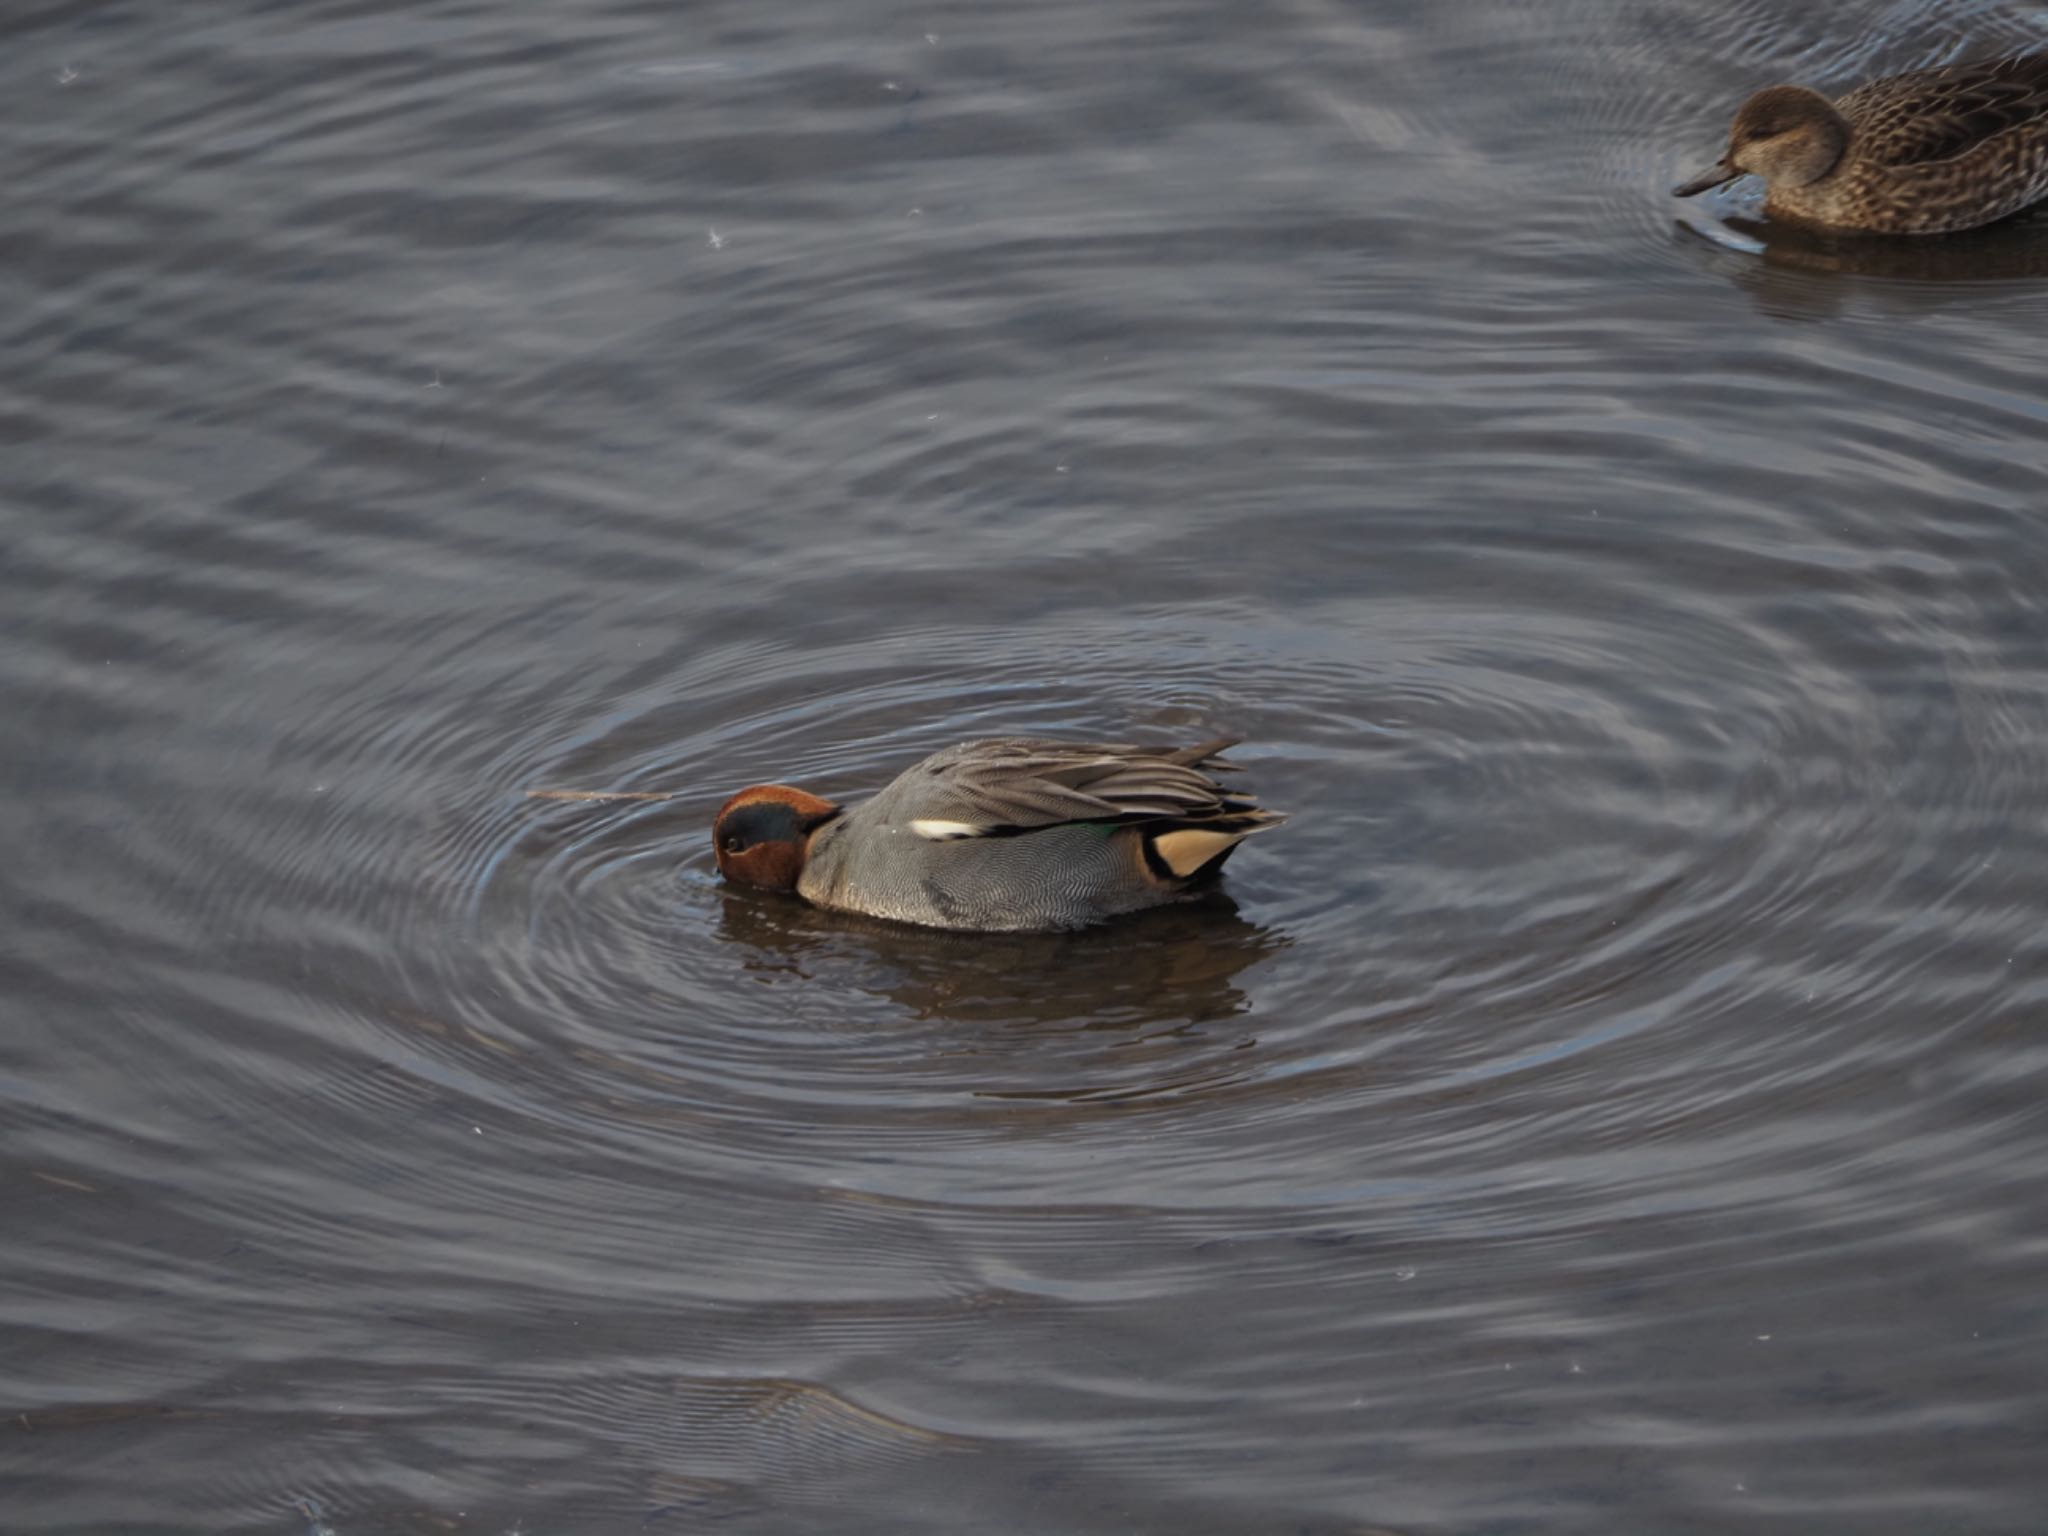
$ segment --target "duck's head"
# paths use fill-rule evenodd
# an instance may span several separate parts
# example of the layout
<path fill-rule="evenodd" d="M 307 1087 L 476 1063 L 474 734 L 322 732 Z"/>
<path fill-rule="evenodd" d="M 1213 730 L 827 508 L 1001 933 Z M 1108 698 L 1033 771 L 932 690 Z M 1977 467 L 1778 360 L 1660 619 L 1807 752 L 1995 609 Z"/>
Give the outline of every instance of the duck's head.
<path fill-rule="evenodd" d="M 802 873 L 812 833 L 839 813 L 840 806 L 816 796 L 786 785 L 760 785 L 743 789 L 725 802 L 714 820 L 713 838 L 716 861 L 722 876 L 730 881 L 773 889 L 794 890 Z"/>
<path fill-rule="evenodd" d="M 1806 87 L 1782 85 L 1759 91 L 1744 102 L 1733 121 L 1727 151 L 1715 166 L 1673 188 L 1673 194 L 1685 198 L 1724 184 L 1743 174 L 1757 174 L 1773 185 L 1802 187 L 1830 174 L 1846 151 L 1851 133 L 1847 122 L 1826 97 Z"/>

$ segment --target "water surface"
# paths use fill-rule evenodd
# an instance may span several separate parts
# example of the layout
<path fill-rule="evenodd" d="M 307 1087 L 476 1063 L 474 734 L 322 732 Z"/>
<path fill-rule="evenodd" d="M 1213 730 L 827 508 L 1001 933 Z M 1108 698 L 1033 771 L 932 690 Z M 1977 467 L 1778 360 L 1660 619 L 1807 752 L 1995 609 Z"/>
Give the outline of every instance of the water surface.
<path fill-rule="evenodd" d="M 0 1524 L 35 1533 L 1256 1532 L 2038 1532 L 2048 1430 L 2048 538 L 2047 259 L 2026 227 L 1926 255 L 1831 246 L 1744 226 L 1745 199 L 1668 200 L 1747 90 L 1782 77 L 1829 85 L 2036 39 L 2028 13 L 1983 5 L 1204 3 L 300 3 L 37 6 L 8 19 L 0 250 L 0 848 Z M 1011 731 L 1166 740 L 1229 732 L 1287 826 L 1236 857 L 1226 896 L 1090 933 L 981 941 L 842 920 L 716 884 L 705 822 L 730 789 L 769 777 L 849 796 L 960 737 Z M 673 792 L 658 802 L 535 802 L 532 788 Z"/>

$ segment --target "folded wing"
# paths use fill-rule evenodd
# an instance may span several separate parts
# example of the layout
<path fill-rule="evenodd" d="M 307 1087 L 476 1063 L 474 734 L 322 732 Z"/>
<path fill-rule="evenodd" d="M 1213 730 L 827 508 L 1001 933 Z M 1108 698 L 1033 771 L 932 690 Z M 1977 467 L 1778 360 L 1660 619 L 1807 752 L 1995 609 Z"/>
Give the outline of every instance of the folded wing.
<path fill-rule="evenodd" d="M 1016 738 L 965 744 L 927 760 L 915 771 L 913 831 L 932 839 L 1015 835 L 1069 823 L 1157 823 L 1161 839 L 1180 831 L 1206 831 L 1211 837 L 1183 839 L 1171 845 L 1181 856 L 1166 860 L 1177 876 L 1189 873 L 1251 832 L 1284 819 L 1279 813 L 1261 810 L 1251 794 L 1229 789 L 1213 775 L 1236 770 L 1218 755 L 1236 742 L 1226 737 L 1183 749 Z"/>

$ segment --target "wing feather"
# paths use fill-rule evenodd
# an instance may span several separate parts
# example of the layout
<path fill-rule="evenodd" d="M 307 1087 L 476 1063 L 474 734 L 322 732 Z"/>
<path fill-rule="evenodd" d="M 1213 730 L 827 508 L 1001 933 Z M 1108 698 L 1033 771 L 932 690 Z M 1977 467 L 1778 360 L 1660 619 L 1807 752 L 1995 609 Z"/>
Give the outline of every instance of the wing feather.
<path fill-rule="evenodd" d="M 1949 160 L 1968 153 L 2001 134 L 2048 117 L 2048 52 L 1993 61 L 1958 64 L 1874 81 L 1839 98 L 1835 105 L 1856 132 L 1856 153 L 1875 164 L 1901 167 Z"/>
<path fill-rule="evenodd" d="M 1226 738 L 1182 749 L 1101 743 L 1071 743 L 1030 737 L 962 744 L 918 766 L 914 797 L 917 829 L 944 827 L 946 837 L 1013 833 L 1078 822 L 1142 822 L 1156 820 L 1195 824 L 1274 816 L 1258 809 L 1254 797 L 1227 789 L 1212 773 L 1234 769 L 1216 756 L 1235 742 Z"/>

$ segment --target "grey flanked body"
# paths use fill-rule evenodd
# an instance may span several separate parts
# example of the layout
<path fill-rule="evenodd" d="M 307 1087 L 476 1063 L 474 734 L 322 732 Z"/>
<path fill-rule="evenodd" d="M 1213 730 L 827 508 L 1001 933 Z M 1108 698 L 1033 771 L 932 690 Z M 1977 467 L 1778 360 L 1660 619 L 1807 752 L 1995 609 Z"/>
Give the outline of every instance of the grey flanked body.
<path fill-rule="evenodd" d="M 1214 756 L 1232 743 L 1222 740 L 1180 750 L 1014 738 L 961 744 L 913 765 L 868 802 L 845 810 L 811 834 L 796 891 L 818 906 L 937 927 L 991 931 L 1072 928 L 1179 898 L 1214 876 L 1239 841 L 1284 819 L 1218 782 L 1207 770 L 1231 768 Z"/>
<path fill-rule="evenodd" d="M 1717 165 L 1673 190 L 1685 197 L 1745 174 L 1758 174 L 1767 182 L 1766 213 L 1777 217 L 1841 232 L 1910 235 L 1947 233 L 1992 223 L 2048 199 L 2048 51 L 2014 58 L 1957 64 L 1873 81 L 1831 102 L 1818 93 L 1795 86 L 1773 86 L 1748 99 L 1736 116 L 1726 154 Z"/>
<path fill-rule="evenodd" d="M 873 813 L 873 801 L 818 834 L 797 891 L 816 905 L 931 926 L 989 931 L 1069 928 L 1160 903 L 1162 892 L 1134 845 L 1136 834 L 1114 825 L 1075 824 L 987 842 L 968 838 L 934 843 Z"/>

